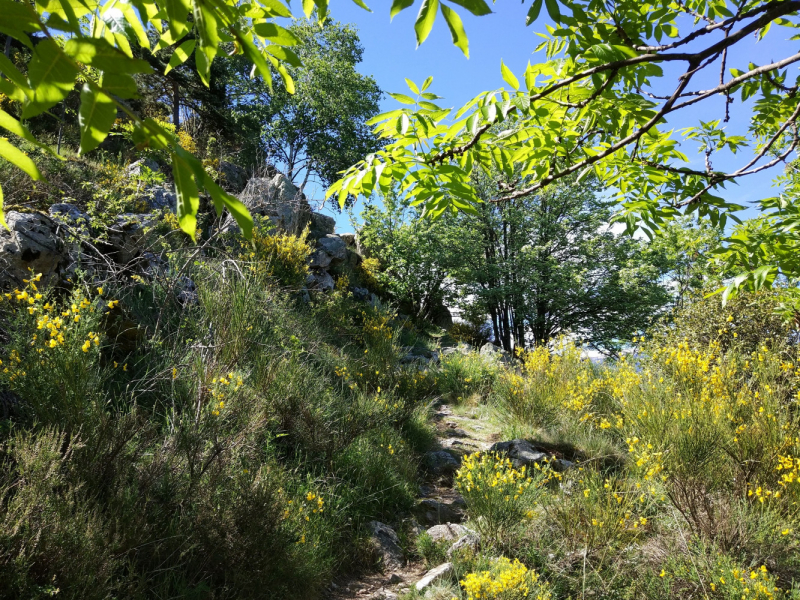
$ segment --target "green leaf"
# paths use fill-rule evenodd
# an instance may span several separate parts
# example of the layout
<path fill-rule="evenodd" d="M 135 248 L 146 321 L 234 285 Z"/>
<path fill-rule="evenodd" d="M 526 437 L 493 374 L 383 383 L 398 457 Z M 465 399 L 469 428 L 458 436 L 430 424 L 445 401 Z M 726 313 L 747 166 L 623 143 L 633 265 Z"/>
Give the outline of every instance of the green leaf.
<path fill-rule="evenodd" d="M 165 7 L 168 18 L 167 24 L 173 41 L 178 42 L 188 31 L 187 23 L 189 14 L 191 7 L 189 0 L 162 0 L 159 4 Z"/>
<path fill-rule="evenodd" d="M 295 52 L 288 48 L 276 45 L 267 45 L 265 50 L 277 58 L 289 64 L 294 67 L 298 67 L 302 66 L 302 62 Z"/>
<path fill-rule="evenodd" d="M 34 180 L 40 180 L 42 176 L 34 162 L 23 152 L 8 141 L 8 139 L 4 137 L 0 139 L 0 156 L 9 162 L 13 164 L 29 175 Z"/>
<path fill-rule="evenodd" d="M 292 15 L 291 10 L 282 3 L 277 0 L 260 0 L 260 4 L 264 7 L 269 14 L 266 16 L 273 17 L 271 16 L 277 17 L 290 18 Z"/>
<path fill-rule="evenodd" d="M 107 137 L 116 117 L 117 109 L 113 100 L 104 93 L 93 89 L 88 84 L 84 84 L 81 94 L 81 103 L 79 113 L 79 125 L 81 133 L 80 153 L 84 154 L 96 148 Z"/>
<path fill-rule="evenodd" d="M 64 99 L 74 86 L 78 71 L 70 59 L 63 53 L 54 40 L 46 39 L 38 43 L 34 51 L 32 60 L 29 64 L 28 75 L 33 92 L 33 98 L 23 109 L 22 118 L 26 119 L 40 114 Z"/>
<path fill-rule="evenodd" d="M 423 0 L 418 14 L 414 26 L 417 42 L 417 47 L 426 40 L 432 29 L 436 16 L 439 0 Z"/>
<path fill-rule="evenodd" d="M 6 57 L 4 53 L 0 53 L 0 73 L 2 73 L 24 93 L 30 92 L 27 79 L 16 67 L 9 58 Z"/>
<path fill-rule="evenodd" d="M 109 44 L 105 39 L 89 38 L 74 38 L 67 41 L 64 47 L 64 53 L 77 62 L 91 66 L 99 70 L 130 74 L 141 73 L 147 74 L 152 73 L 152 69 L 148 63 L 141 59 L 133 59 L 127 56 L 123 52 Z"/>
<path fill-rule="evenodd" d="M 406 77 L 405 81 L 407 85 L 412 92 L 416 94 L 420 94 L 420 91 L 416 84 L 411 80 L 407 78 Z"/>
<path fill-rule="evenodd" d="M 550 17 L 553 21 L 557 23 L 561 21 L 561 16 L 557 0 L 544 0 L 547 11 Z"/>
<path fill-rule="evenodd" d="M 269 40 L 269 41 L 282 46 L 294 46 L 301 42 L 292 32 L 276 24 L 267 22 L 259 23 L 253 25 L 253 29 L 259 37 Z"/>
<path fill-rule="evenodd" d="M 372 13 L 372 10 L 362 1 L 364 0 L 352 0 L 355 4 L 368 12 Z"/>
<path fill-rule="evenodd" d="M 475 16 L 484 16 L 492 13 L 492 11 L 488 4 L 483 0 L 448 0 L 466 9 Z"/>
<path fill-rule="evenodd" d="M 199 195 L 192 168 L 186 160 L 174 151 L 171 155 L 173 174 L 177 195 L 177 217 L 182 230 L 195 239 L 197 222 L 196 215 L 199 208 Z"/>
<path fill-rule="evenodd" d="M 392 98 L 403 104 L 412 105 L 416 104 L 416 101 L 410 97 L 406 95 L 397 93 L 388 93 Z"/>
<path fill-rule="evenodd" d="M 303 0 L 302 3 L 303 7 L 303 11 L 306 17 L 307 18 L 311 18 L 310 17 L 313 12 L 315 8 L 314 0 Z"/>
<path fill-rule="evenodd" d="M 188 60 L 195 48 L 197 40 L 195 39 L 191 39 L 184 42 L 178 47 L 174 51 L 164 72 L 165 76 L 173 69 L 183 64 Z"/>
<path fill-rule="evenodd" d="M 534 0 L 527 14 L 526 19 L 526 26 L 529 26 L 538 19 L 543 3 L 543 0 Z"/>
<path fill-rule="evenodd" d="M 414 0 L 393 0 L 392 5 L 390 11 L 390 22 L 398 14 L 403 10 L 413 5 Z"/>
<path fill-rule="evenodd" d="M 501 73 L 504 80 L 507 83 L 515 90 L 519 90 L 519 82 L 513 73 L 504 63 L 501 58 Z"/>
<path fill-rule="evenodd" d="M 462 21 L 457 13 L 442 3 L 441 11 L 450 31 L 453 44 L 460 49 L 467 59 L 469 55 L 468 39 L 464 30 Z"/>
<path fill-rule="evenodd" d="M 203 185 L 212 197 L 218 214 L 221 215 L 223 206 L 227 208 L 239 226 L 245 238 L 250 240 L 252 237 L 253 221 L 252 217 L 244 204 L 236 198 L 224 191 L 208 174 L 203 171 L 204 176 L 203 181 Z"/>
<path fill-rule="evenodd" d="M 129 99 L 137 97 L 138 91 L 135 81 L 131 75 L 124 73 L 103 72 L 100 85 L 106 93 L 116 96 L 123 99 Z"/>
<path fill-rule="evenodd" d="M 41 31 L 41 26 L 39 16 L 30 4 L 12 0 L 2 0 L 0 3 L 0 32 L 9 35 L 13 38 L 18 40 L 30 49 L 34 48 L 25 32 Z"/>
<path fill-rule="evenodd" d="M 421 90 L 424 92 L 431 84 L 433 81 L 433 76 L 428 76 L 423 83 Z"/>

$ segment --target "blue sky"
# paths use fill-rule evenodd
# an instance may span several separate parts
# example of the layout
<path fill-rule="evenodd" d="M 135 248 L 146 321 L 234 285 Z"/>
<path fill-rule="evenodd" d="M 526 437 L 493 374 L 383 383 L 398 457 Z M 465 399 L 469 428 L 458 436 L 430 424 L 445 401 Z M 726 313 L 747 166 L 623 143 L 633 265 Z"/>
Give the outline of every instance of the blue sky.
<path fill-rule="evenodd" d="M 536 31 L 545 32 L 546 17 L 544 9 L 538 21 L 529 27 L 525 27 L 525 16 L 530 3 L 506 2 L 493 6 L 494 14 L 476 18 L 464 10 L 459 10 L 470 41 L 470 58 L 466 59 L 458 48 L 452 45 L 449 32 L 440 15 L 427 41 L 417 49 L 413 26 L 419 3 L 403 12 L 390 23 L 388 1 L 367 1 L 375 12 L 369 13 L 350 2 L 331 3 L 331 15 L 335 20 L 356 25 L 365 50 L 364 59 L 358 70 L 374 77 L 381 89 L 387 92 L 408 92 L 404 78 L 409 78 L 418 83 L 432 75 L 434 80 L 430 90 L 445 98 L 440 104 L 444 106 L 459 106 L 481 92 L 502 87 L 504 83 L 500 74 L 500 59 L 515 72 L 520 80 L 527 64 L 545 61 L 544 54 L 532 52 L 541 40 Z M 748 39 L 729 56 L 729 65 L 744 68 L 749 61 L 765 64 L 797 52 L 798 43 L 788 41 L 789 29 L 774 27 L 762 41 Z M 746 203 L 774 193 L 769 187 L 775 171 L 744 178 L 739 185 L 728 186 L 729 197 L 737 202 Z M 675 129 L 696 124 L 698 120 L 712 120 L 723 116 L 722 99 L 710 103 L 701 102 L 670 122 Z M 716 169 L 734 170 L 748 161 L 746 148 L 738 157 L 722 156 L 712 165 Z M 733 114 L 727 130 L 738 134 L 745 134 L 749 115 L 741 107 Z M 692 146 L 684 145 L 682 149 L 698 167 L 702 167 L 702 158 Z M 332 214 L 337 217 L 337 231 L 352 231 L 348 216 Z M 324 189 L 309 186 L 306 191 L 311 199 L 321 199 L 324 195 Z M 399 106 L 394 100 L 387 96 L 382 100 L 382 110 L 390 110 Z M 797 75 L 797 64 L 789 67 L 790 81 Z M 709 88 L 716 82 L 708 82 Z"/>

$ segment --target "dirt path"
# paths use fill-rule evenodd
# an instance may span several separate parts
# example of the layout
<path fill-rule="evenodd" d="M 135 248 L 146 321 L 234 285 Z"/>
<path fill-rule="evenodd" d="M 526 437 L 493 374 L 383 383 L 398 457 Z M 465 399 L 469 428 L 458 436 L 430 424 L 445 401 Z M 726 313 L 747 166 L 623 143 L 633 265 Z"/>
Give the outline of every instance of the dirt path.
<path fill-rule="evenodd" d="M 451 407 L 446 404 L 438 404 L 434 410 L 433 419 L 437 432 L 437 446 L 425 456 L 427 466 L 426 479 L 420 487 L 418 503 L 413 518 L 419 523 L 415 528 L 418 534 L 437 524 L 457 523 L 465 519 L 463 498 L 453 489 L 452 476 L 457 464 L 452 459 L 459 461 L 462 456 L 481 450 L 487 450 L 492 444 L 500 439 L 499 427 L 486 417 L 485 407 Z M 426 567 L 420 562 L 409 562 L 399 568 L 385 569 L 385 573 L 371 573 L 353 577 L 343 576 L 333 582 L 325 598 L 329 600 L 394 600 L 412 588 L 426 573 Z M 452 458 L 448 459 L 442 452 L 449 454 Z"/>

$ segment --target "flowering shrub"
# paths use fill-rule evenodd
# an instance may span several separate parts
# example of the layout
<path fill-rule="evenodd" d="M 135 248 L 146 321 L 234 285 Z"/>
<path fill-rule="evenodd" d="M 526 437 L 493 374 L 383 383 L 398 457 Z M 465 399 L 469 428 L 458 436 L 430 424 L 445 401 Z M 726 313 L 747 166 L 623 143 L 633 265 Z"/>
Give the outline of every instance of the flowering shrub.
<path fill-rule="evenodd" d="M 91 398 L 85 379 L 73 377 L 74 372 L 96 373 L 99 377 L 103 369 L 99 365 L 100 350 L 104 337 L 102 319 L 108 310 L 117 306 L 118 301 L 105 298 L 102 288 L 97 288 L 94 294 L 88 295 L 78 288 L 67 300 L 59 302 L 45 297 L 38 288 L 41 273 L 26 279 L 24 289 L 0 295 L 0 308 L 11 323 L 14 336 L 7 345 L 0 361 L 0 387 L 18 392 L 27 399 L 36 419 L 47 422 L 53 419 L 77 420 Z M 51 386 L 53 380 L 60 381 L 60 386 Z"/>
<path fill-rule="evenodd" d="M 499 541 L 508 530 L 518 525 L 531 516 L 533 508 L 543 486 L 553 478 L 560 476 L 548 467 L 539 467 L 531 472 L 524 466 L 518 469 L 514 467 L 509 459 L 498 453 L 485 453 L 477 452 L 465 457 L 455 477 L 455 485 L 466 501 L 477 528 L 488 538 L 493 541 Z"/>
<path fill-rule="evenodd" d="M 308 242 L 309 229 L 305 229 L 300 236 L 284 233 L 270 232 L 266 224 L 262 223 L 261 227 L 255 228 L 253 232 L 252 246 L 246 245 L 242 240 L 242 259 L 248 263 L 247 268 L 252 273 L 258 276 L 274 277 L 284 285 L 295 288 L 302 287 L 309 272 L 307 261 L 313 250 Z"/>
<path fill-rule="evenodd" d="M 547 583 L 541 581 L 539 576 L 535 571 L 530 570 L 516 559 L 512 561 L 504 556 L 494 560 L 490 569 L 476 573 L 469 573 L 460 582 L 467 595 L 467 600 L 549 600 L 552 596 Z"/>

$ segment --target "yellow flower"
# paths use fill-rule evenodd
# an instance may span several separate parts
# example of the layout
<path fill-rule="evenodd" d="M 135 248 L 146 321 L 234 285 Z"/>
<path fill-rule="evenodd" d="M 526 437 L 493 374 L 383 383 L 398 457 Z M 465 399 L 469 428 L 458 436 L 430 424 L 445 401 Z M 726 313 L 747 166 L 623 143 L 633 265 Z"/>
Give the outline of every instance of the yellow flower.
<path fill-rule="evenodd" d="M 103 294 L 103 287 L 98 287 L 97 290 L 98 294 L 102 296 Z"/>
<path fill-rule="evenodd" d="M 660 574 L 658 575 L 661 577 L 665 577 L 666 573 L 664 569 L 662 569 Z"/>

